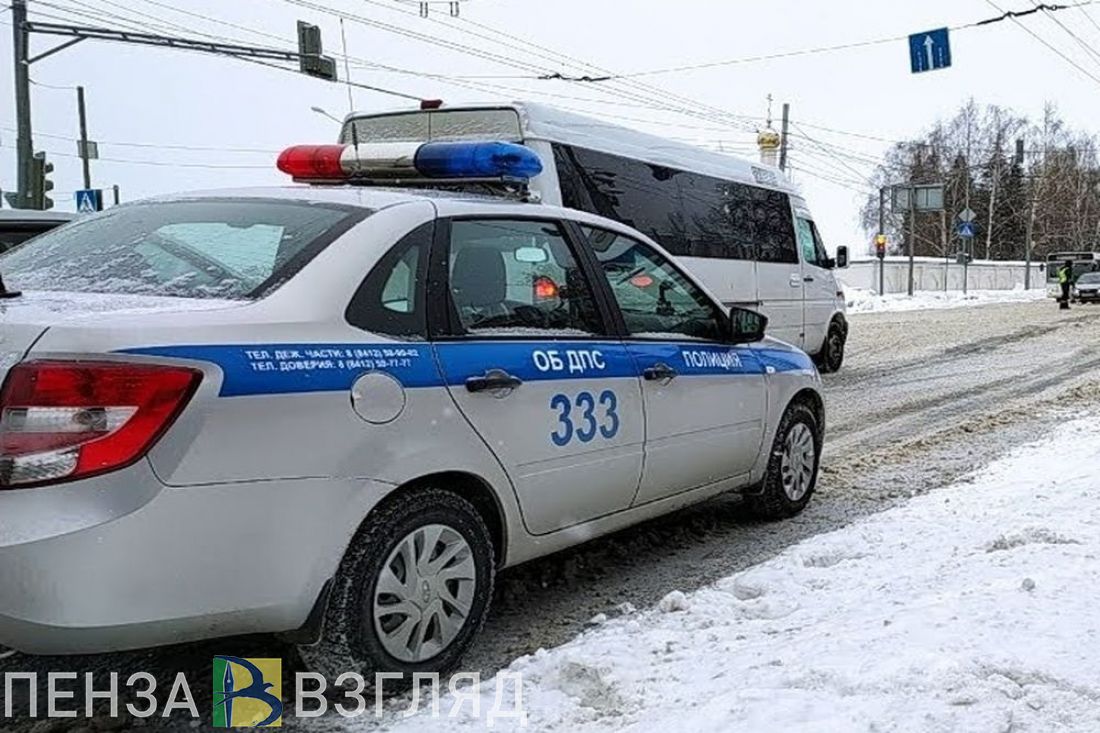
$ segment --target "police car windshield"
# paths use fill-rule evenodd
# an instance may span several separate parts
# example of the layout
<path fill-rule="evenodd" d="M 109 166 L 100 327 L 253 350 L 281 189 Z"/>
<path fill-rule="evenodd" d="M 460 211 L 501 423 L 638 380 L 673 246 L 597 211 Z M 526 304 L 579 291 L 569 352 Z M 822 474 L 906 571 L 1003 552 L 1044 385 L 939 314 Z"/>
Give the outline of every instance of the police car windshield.
<path fill-rule="evenodd" d="M 53 231 L 0 256 L 0 272 L 13 289 L 133 294 L 195 298 L 247 299 L 260 297 L 291 277 L 329 243 L 372 212 L 359 208 L 272 199 L 198 199 L 167 202 L 152 202 L 121 207 Z"/>

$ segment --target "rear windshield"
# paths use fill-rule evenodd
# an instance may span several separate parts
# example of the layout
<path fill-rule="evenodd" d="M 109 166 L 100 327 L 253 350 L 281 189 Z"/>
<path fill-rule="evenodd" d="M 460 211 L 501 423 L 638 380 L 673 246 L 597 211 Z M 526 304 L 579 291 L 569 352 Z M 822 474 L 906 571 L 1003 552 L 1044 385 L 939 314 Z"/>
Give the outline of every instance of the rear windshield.
<path fill-rule="evenodd" d="M 345 144 L 375 142 L 417 142 L 473 140 L 497 140 L 511 142 L 521 142 L 522 134 L 518 112 L 514 109 L 486 109 L 464 110 L 457 109 L 398 113 L 358 118 L 345 123 L 340 140 Z"/>
<path fill-rule="evenodd" d="M 261 297 L 293 275 L 329 243 L 372 212 L 358 208 L 280 200 L 206 199 L 189 201 L 155 202 L 121 207 L 53 231 L 0 256 L 0 272 L 11 289 L 157 295 L 192 298 L 245 299 Z"/>

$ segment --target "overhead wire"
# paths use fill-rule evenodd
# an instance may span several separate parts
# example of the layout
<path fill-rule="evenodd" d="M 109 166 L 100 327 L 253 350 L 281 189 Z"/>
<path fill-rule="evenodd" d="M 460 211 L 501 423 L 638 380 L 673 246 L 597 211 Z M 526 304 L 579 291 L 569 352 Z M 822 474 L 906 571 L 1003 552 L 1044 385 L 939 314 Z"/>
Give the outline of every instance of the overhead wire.
<path fill-rule="evenodd" d="M 1100 77 L 1087 70 L 1076 61 L 1023 23 L 1014 15 L 1010 15 L 992 0 L 985 0 L 986 3 L 1003 14 L 1023 30 L 1044 46 L 1053 52 L 1069 64 L 1094 82 L 1100 85 Z"/>
<path fill-rule="evenodd" d="M 1074 40 L 1085 52 L 1091 56 L 1094 61 L 1100 61 L 1100 52 L 1083 39 L 1064 23 L 1050 10 L 1045 5 L 1040 3 L 1035 0 L 1031 0 L 1033 5 L 1044 12 L 1045 16 L 1058 26 Z"/>
<path fill-rule="evenodd" d="M 510 57 L 471 47 L 465 44 L 424 33 L 417 32 L 358 14 L 332 8 L 304 0 L 282 0 L 286 3 L 334 16 L 343 17 L 350 21 L 411 38 L 426 43 L 484 59 L 503 59 L 505 64 L 512 68 L 518 68 L 540 74 L 557 71 L 540 64 L 519 61 Z M 697 110 L 670 104 L 664 99 L 651 96 L 647 97 L 634 92 L 621 91 L 617 93 L 635 101 L 640 101 L 645 105 L 715 121 L 715 114 L 706 115 Z M 743 127 L 743 123 L 720 120 L 724 124 Z M 394 12 L 413 14 L 405 9 L 393 8 Z M 720 110 L 715 110 L 719 116 L 725 113 Z"/>

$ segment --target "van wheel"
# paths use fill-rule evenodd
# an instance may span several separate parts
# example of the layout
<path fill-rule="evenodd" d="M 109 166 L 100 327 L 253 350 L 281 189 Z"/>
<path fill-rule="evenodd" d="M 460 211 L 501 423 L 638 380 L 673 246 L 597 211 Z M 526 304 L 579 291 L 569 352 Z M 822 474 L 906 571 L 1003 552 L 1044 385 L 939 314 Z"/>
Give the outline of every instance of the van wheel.
<path fill-rule="evenodd" d="M 450 492 L 434 488 L 413 492 L 380 509 L 363 524 L 347 551 L 335 576 L 319 643 L 298 648 L 306 667 L 324 676 L 332 687 L 339 676 L 347 672 L 360 673 L 371 687 L 378 672 L 402 674 L 401 680 L 386 678 L 393 691 L 410 687 L 414 673 L 444 673 L 456 668 L 485 621 L 493 591 L 495 562 L 491 537 L 486 524 L 472 504 Z"/>
<path fill-rule="evenodd" d="M 802 512 L 808 504 L 816 488 L 822 443 L 815 415 L 807 405 L 796 402 L 788 408 L 781 421 L 774 440 L 764 481 L 758 494 L 746 497 L 747 506 L 753 514 L 764 519 L 775 520 L 792 517 Z"/>
<path fill-rule="evenodd" d="M 844 361 L 846 336 L 845 331 L 839 322 L 833 321 L 830 325 L 822 349 L 815 358 L 821 373 L 833 373 L 840 369 Z"/>

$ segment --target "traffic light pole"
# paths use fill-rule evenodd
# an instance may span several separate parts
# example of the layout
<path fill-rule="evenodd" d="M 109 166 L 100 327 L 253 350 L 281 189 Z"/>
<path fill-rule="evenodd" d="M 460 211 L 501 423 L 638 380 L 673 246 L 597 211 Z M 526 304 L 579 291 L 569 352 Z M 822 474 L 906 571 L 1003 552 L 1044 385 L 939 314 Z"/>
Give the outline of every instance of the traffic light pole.
<path fill-rule="evenodd" d="M 77 86 L 77 91 L 79 126 L 80 134 L 80 156 L 82 160 L 83 178 L 84 189 L 91 189 L 90 156 L 89 144 L 87 132 L 87 125 L 84 86 Z"/>
<path fill-rule="evenodd" d="M 17 126 L 17 190 L 6 198 L 14 208 L 34 208 L 43 195 L 35 195 L 35 166 L 32 130 L 29 68 L 31 64 L 85 40 L 105 40 L 202 52 L 250 60 L 262 60 L 299 63 L 300 72 L 329 81 L 337 81 L 335 62 L 331 57 L 321 55 L 320 29 L 309 24 L 299 23 L 300 48 L 298 52 L 262 47 L 218 43 L 193 39 L 119 30 L 51 23 L 27 22 L 27 0 L 10 0 L 12 13 L 15 107 Z M 81 116 L 81 138 L 85 188 L 90 188 L 89 153 L 84 116 L 83 93 L 82 88 L 78 91 Z M 69 39 L 35 56 L 30 56 L 30 38 L 32 34 L 60 36 Z M 366 87 L 375 91 L 411 98 L 417 97 L 374 87 Z"/>
<path fill-rule="evenodd" d="M 14 82 L 17 130 L 17 189 L 11 202 L 14 208 L 27 208 L 29 204 L 29 194 L 31 185 L 33 145 L 31 115 L 29 69 L 29 34 L 26 28 L 27 11 L 26 0 L 12 0 L 13 54 Z"/>

